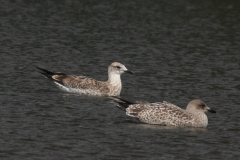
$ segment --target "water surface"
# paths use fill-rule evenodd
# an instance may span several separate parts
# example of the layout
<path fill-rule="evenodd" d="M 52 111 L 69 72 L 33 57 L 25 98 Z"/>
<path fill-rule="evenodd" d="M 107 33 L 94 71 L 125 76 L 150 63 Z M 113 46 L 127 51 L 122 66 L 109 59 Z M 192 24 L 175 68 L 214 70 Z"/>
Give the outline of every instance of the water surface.
<path fill-rule="evenodd" d="M 239 9 L 240 5 L 238 1 L 213 1 L 209 2 L 182 0 L 177 2 L 169 1 L 93 1 L 81 2 L 69 0 L 45 1 L 12 0 L 1 2 L 0 9 L 0 48 L 1 86 L 0 97 L 1 101 L 0 124 L 0 159 L 148 159 L 239 159 L 240 141 L 239 135 L 240 131 L 239 127 L 240 115 L 239 104 L 240 74 L 240 14 Z M 216 110 L 218 114 L 208 114 L 209 124 L 206 129 L 189 129 L 143 124 L 136 120 L 127 116 L 105 98 L 94 98 L 65 93 L 59 90 L 56 86 L 36 72 L 35 66 L 43 67 L 55 71 L 62 71 L 91 77 L 102 81 L 107 80 L 107 67 L 114 61 L 122 62 L 128 69 L 135 71 L 135 75 L 122 74 L 123 89 L 121 96 L 129 100 L 138 100 L 153 102 L 165 100 L 184 108 L 190 100 L 201 99 L 210 107 Z"/>

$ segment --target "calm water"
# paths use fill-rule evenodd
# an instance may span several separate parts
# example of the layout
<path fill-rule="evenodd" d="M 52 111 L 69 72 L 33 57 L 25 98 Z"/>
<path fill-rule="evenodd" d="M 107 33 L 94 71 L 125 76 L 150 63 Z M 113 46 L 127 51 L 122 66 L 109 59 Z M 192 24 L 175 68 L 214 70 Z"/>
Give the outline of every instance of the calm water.
<path fill-rule="evenodd" d="M 51 0 L 38 2 L 27 0 L 2 1 L 0 7 L 0 65 L 1 69 L 0 94 L 1 103 L 0 108 L 0 159 L 122 159 L 205 159 L 240 159 L 240 60 L 240 3 L 236 1 L 217 1 L 207 2 L 186 0 L 174 1 L 95 1 L 81 2 L 70 0 Z M 209 107 L 216 110 L 218 114 L 208 114 L 209 124 L 206 129 L 187 129 L 143 124 L 132 118 L 127 116 L 106 99 L 102 98 L 91 98 L 63 92 L 35 71 L 35 66 L 43 67 L 55 71 L 62 71 L 87 76 L 101 80 L 107 80 L 107 67 L 114 61 L 122 62 L 128 69 L 135 71 L 135 75 L 122 74 L 123 88 L 121 96 L 129 100 L 139 100 L 153 102 L 166 100 L 184 108 L 191 99 L 200 99 L 206 102 Z"/>

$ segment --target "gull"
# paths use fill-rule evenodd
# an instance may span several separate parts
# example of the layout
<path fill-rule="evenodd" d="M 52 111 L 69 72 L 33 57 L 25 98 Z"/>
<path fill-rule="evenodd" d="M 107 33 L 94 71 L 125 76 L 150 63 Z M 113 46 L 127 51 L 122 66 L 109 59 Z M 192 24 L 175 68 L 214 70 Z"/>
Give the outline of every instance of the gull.
<path fill-rule="evenodd" d="M 94 79 L 83 76 L 70 75 L 65 73 L 59 72 L 53 72 L 37 67 L 39 70 L 38 72 L 42 74 L 47 78 L 54 82 L 56 84 L 62 89 L 68 92 L 75 93 L 79 93 L 83 95 L 96 96 L 119 96 L 121 92 L 122 87 L 121 78 L 120 79 L 121 74 L 126 72 L 127 73 L 133 74 L 133 72 L 129 70 L 122 64 L 118 62 L 113 62 L 108 68 L 108 80 L 106 81 L 98 81 Z"/>
<path fill-rule="evenodd" d="M 120 109 L 125 110 L 127 115 L 138 119 L 142 122 L 150 124 L 156 124 L 168 126 L 191 127 L 200 127 L 205 128 L 208 124 L 208 120 L 207 116 L 204 112 L 216 113 L 216 111 L 209 108 L 203 101 L 199 100 L 193 100 L 188 103 L 186 110 L 179 107 L 166 101 L 153 103 L 143 102 L 130 102 L 119 97 L 108 97 L 115 102 Z"/>

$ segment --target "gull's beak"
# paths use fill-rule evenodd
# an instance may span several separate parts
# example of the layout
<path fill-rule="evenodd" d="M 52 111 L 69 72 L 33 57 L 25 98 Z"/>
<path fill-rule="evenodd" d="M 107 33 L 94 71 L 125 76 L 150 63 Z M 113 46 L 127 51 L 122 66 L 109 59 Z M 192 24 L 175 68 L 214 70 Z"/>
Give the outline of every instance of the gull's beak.
<path fill-rule="evenodd" d="M 205 110 L 211 113 L 216 113 L 216 111 L 211 109 L 207 106 L 206 106 Z"/>
<path fill-rule="evenodd" d="M 130 70 L 125 70 L 124 72 L 132 74 L 135 74 Z"/>
<path fill-rule="evenodd" d="M 206 110 L 211 113 L 216 113 L 216 111 L 211 109 Z"/>

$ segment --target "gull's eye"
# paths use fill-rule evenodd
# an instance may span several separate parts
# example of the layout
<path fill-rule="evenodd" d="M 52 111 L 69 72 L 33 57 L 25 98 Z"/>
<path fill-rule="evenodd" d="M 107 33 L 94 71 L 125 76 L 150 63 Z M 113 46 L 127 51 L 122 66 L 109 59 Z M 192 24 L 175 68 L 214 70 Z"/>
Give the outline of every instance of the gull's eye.
<path fill-rule="evenodd" d="M 122 68 L 120 66 L 116 66 L 117 70 L 118 69 Z"/>

